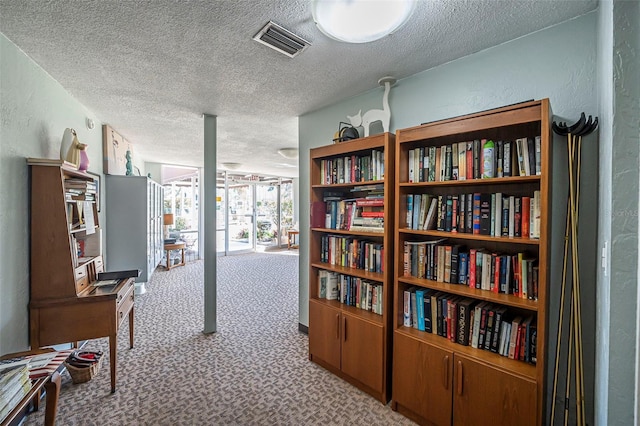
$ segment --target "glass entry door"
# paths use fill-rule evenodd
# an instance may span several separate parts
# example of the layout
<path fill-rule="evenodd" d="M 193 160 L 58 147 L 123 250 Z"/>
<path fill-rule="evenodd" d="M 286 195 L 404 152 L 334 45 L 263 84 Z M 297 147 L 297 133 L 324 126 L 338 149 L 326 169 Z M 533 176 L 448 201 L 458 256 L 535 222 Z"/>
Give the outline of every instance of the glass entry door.
<path fill-rule="evenodd" d="M 227 208 L 228 228 L 228 245 L 227 254 L 256 250 L 256 226 L 254 202 L 255 198 L 255 185 L 241 184 L 237 185 L 229 186 L 228 191 Z"/>

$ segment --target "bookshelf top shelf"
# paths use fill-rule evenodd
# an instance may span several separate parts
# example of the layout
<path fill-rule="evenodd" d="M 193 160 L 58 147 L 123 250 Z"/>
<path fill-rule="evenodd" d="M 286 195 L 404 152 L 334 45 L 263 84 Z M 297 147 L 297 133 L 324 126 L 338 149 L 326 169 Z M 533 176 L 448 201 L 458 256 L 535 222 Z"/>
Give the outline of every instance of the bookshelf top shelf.
<path fill-rule="evenodd" d="M 311 149 L 310 154 L 312 159 L 318 160 L 326 157 L 339 156 L 347 154 L 355 153 L 372 149 L 384 149 L 388 141 L 394 141 L 395 137 L 394 133 L 383 133 L 367 137 L 363 137 L 344 142 L 332 144 L 316 148 Z"/>

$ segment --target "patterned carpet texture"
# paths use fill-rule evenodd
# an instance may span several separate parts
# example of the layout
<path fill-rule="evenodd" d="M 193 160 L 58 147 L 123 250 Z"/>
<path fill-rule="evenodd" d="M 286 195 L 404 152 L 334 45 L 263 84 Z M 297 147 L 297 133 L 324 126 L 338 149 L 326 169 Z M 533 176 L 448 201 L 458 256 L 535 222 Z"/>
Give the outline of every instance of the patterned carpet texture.
<path fill-rule="evenodd" d="M 148 293 L 136 297 L 135 316 L 135 349 L 128 349 L 128 322 L 124 322 L 118 337 L 117 393 L 110 394 L 109 363 L 105 362 L 97 376 L 87 383 L 74 385 L 65 372 L 58 407 L 57 425 L 375 425 L 409 425 L 413 423 L 367 395 L 308 360 L 308 337 L 298 331 L 298 257 L 291 252 L 240 255 L 218 258 L 217 333 L 203 335 L 203 261 L 196 261 L 169 271 L 158 268 L 147 286 Z M 25 425 L 43 425 L 43 408 L 27 417 Z M 86 348 L 101 350 L 108 355 L 108 339 L 90 341 Z"/>

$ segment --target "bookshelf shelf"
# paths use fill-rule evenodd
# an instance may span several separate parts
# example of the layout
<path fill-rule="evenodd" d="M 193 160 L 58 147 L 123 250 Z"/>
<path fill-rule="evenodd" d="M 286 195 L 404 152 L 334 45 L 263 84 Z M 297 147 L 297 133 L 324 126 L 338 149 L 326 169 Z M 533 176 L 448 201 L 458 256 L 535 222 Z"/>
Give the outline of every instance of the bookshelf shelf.
<path fill-rule="evenodd" d="M 384 232 L 368 232 L 353 230 L 346 230 L 326 228 L 312 228 L 311 231 L 313 232 L 317 232 L 334 234 L 351 235 L 356 236 L 360 236 L 372 238 L 380 238 L 384 237 Z"/>
<path fill-rule="evenodd" d="M 395 136 L 389 132 L 338 144 L 329 145 L 312 149 L 310 154 L 311 174 L 311 212 L 309 298 L 309 358 L 320 365 L 386 404 L 390 400 L 393 296 L 393 216 L 395 153 Z M 368 266 L 372 263 L 385 271 L 381 273 L 370 272 L 362 266 L 366 262 Z M 351 228 L 352 224 L 381 231 L 377 232 Z M 352 265 L 355 261 L 362 269 L 341 266 L 337 264 Z M 328 260 L 336 258 L 335 266 Z"/>
<path fill-rule="evenodd" d="M 312 262 L 311 266 L 321 269 L 326 270 L 357 277 L 369 280 L 383 282 L 385 277 L 382 273 L 369 272 L 361 269 L 345 267 L 335 265 L 331 265 L 327 263 L 319 262 Z"/>
<path fill-rule="evenodd" d="M 494 293 L 487 290 L 473 289 L 465 285 L 445 283 L 436 281 L 411 277 L 401 277 L 397 281 L 413 286 L 417 286 L 435 290 L 443 291 L 447 293 L 470 297 L 479 300 L 495 302 L 503 305 L 531 311 L 538 311 L 538 302 L 533 300 L 523 299 L 510 295 Z"/>
<path fill-rule="evenodd" d="M 384 180 L 374 180 L 370 181 L 364 181 L 348 183 L 344 183 L 340 184 L 339 183 L 331 184 L 313 184 L 311 189 L 341 189 L 356 188 L 364 186 L 375 185 L 380 184 L 384 184 Z"/>
<path fill-rule="evenodd" d="M 534 239 L 514 237 L 497 237 L 493 236 L 463 233 L 453 233 L 444 231 L 430 230 L 412 230 L 404 228 L 399 230 L 400 233 L 407 234 L 419 235 L 456 240 L 480 241 L 500 243 L 530 245 L 540 245 L 540 239 Z"/>
<path fill-rule="evenodd" d="M 547 364 L 546 353 L 548 318 L 549 253 L 551 166 L 551 113 L 548 98 L 421 125 L 396 131 L 394 310 L 394 356 L 392 370 L 392 408 L 421 424 L 478 424 L 511 425 L 516 418 L 518 424 L 543 424 Z"/>
<path fill-rule="evenodd" d="M 540 181 L 540 175 L 533 175 L 531 176 L 503 177 L 499 178 L 474 179 L 425 182 L 410 182 L 400 183 L 398 187 L 445 187 L 449 186 L 454 187 L 475 186 L 484 185 L 502 185 L 527 183 Z"/>

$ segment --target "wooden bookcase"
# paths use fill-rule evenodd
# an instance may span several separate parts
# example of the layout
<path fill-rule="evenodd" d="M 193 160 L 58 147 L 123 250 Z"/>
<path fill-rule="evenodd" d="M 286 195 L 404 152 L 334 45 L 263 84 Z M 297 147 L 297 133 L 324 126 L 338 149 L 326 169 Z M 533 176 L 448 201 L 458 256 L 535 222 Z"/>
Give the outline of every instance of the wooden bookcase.
<path fill-rule="evenodd" d="M 395 256 L 392 408 L 421 424 L 448 425 L 488 424 L 495 425 L 539 425 L 543 423 L 548 311 L 547 289 L 549 284 L 549 255 L 551 160 L 550 106 L 548 100 L 544 99 L 436 122 L 397 131 L 395 195 Z M 408 228 L 408 198 L 417 194 L 462 200 L 461 194 L 468 194 L 498 194 L 532 198 L 535 191 L 539 191 L 539 239 Z M 509 141 L 540 136 L 540 174 L 521 176 L 450 180 L 420 181 L 416 169 L 410 182 L 410 152 L 419 153 L 421 148 L 452 146 L 461 142 L 478 140 Z M 536 261 L 538 279 L 537 300 L 457 283 L 425 278 L 427 274 L 419 270 L 418 277 L 411 275 L 417 268 L 410 263 L 418 253 L 418 265 L 424 258 L 412 246 L 420 242 L 440 240 L 439 246 L 458 246 L 460 252 L 484 249 L 487 254 L 512 255 L 522 252 Z M 475 307 L 484 302 L 491 304 L 485 312 L 487 321 L 492 310 L 507 309 L 503 319 L 532 318 L 537 331 L 537 339 L 524 332 L 537 347 L 535 364 L 469 345 L 468 337 L 457 335 L 461 328 L 460 311 L 450 307 L 465 299 L 474 305 L 466 312 L 476 312 Z M 411 292 L 427 292 L 432 304 L 447 299 L 446 308 L 455 322 L 446 324 L 454 333 L 446 337 L 437 334 L 437 317 L 431 316 L 432 333 L 415 328 L 413 317 L 410 325 L 405 325 L 405 291 L 411 304 Z M 499 271 L 498 282 L 506 275 Z M 498 351 L 500 346 L 501 336 L 498 330 Z M 405 244 L 410 254 L 405 259 Z M 443 263 L 448 264 L 446 254 Z"/>
<path fill-rule="evenodd" d="M 96 204 L 91 194 L 94 176 L 76 170 L 74 166 L 62 161 L 31 158 L 27 160 L 30 171 L 30 297 L 29 305 L 30 319 L 30 341 L 31 349 L 104 337 L 109 337 L 111 378 L 111 391 L 115 392 L 116 374 L 116 340 L 118 329 L 128 316 L 130 347 L 133 347 L 134 278 L 121 279 L 116 285 L 97 287 L 92 285 L 99 273 L 104 271 L 102 252 L 101 229 Z"/>
<path fill-rule="evenodd" d="M 388 133 L 368 137 L 312 149 L 310 155 L 311 179 L 310 198 L 312 209 L 310 240 L 309 317 L 309 359 L 315 362 L 383 402 L 388 402 L 390 395 L 392 293 L 393 279 L 393 220 L 395 135 Z M 343 227 L 326 222 L 327 206 L 335 206 L 334 219 L 339 207 L 339 201 L 325 201 L 328 195 L 343 194 L 335 197 L 344 200 L 362 199 L 374 193 L 383 200 L 383 205 L 370 208 L 383 218 L 384 228 L 365 229 L 348 226 L 351 217 L 358 216 L 360 209 L 352 205 L 351 214 L 346 213 Z M 341 297 L 335 301 L 319 297 L 319 276 L 329 273 L 339 275 L 345 284 Z M 378 272 L 351 267 L 362 258 L 366 250 L 379 256 L 377 260 Z M 368 287 L 371 291 L 372 311 L 351 305 L 358 295 L 358 285 L 363 295 Z M 345 260 L 351 252 L 351 263 L 344 267 L 328 258 L 329 254 L 337 255 L 340 251 L 343 246 Z M 368 174 L 373 168 L 372 156 L 384 165 L 377 175 Z M 329 182 L 327 170 L 333 170 L 334 182 Z M 351 284 L 351 291 L 346 291 L 347 282 Z M 364 190 L 373 187 L 378 189 L 371 191 Z"/>

